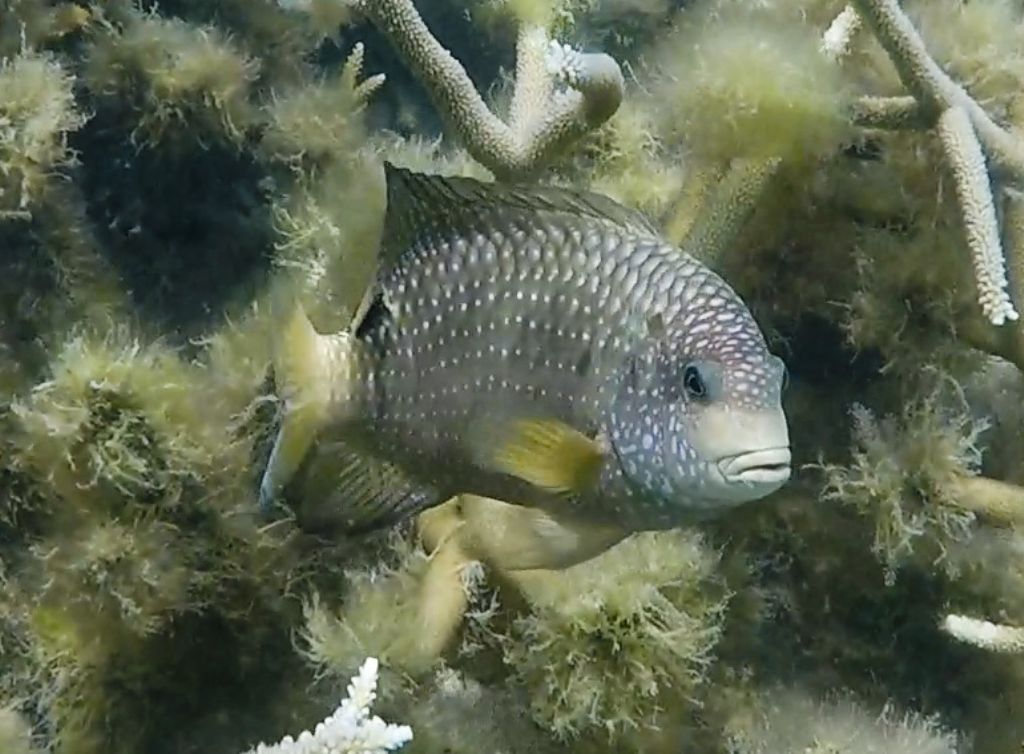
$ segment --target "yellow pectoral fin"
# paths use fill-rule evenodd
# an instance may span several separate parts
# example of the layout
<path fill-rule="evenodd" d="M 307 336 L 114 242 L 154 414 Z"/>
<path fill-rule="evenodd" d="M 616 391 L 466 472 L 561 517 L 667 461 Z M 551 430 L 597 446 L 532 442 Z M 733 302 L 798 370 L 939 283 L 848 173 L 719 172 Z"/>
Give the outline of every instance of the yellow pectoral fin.
<path fill-rule="evenodd" d="M 560 493 L 579 493 L 591 488 L 597 484 L 607 454 L 604 445 L 560 421 L 544 419 L 514 420 L 499 428 L 498 441 L 490 455 L 490 467 L 494 470 L 514 476 L 545 490 Z"/>

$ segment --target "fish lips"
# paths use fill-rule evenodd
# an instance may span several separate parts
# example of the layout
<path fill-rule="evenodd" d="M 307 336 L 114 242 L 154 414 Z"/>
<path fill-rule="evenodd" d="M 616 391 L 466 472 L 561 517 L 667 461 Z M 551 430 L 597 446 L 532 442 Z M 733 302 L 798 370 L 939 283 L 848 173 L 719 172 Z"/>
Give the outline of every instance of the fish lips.
<path fill-rule="evenodd" d="M 741 452 L 719 459 L 716 466 L 727 484 L 751 487 L 770 487 L 774 489 L 781 487 L 791 476 L 791 449 L 787 446 L 782 446 Z"/>

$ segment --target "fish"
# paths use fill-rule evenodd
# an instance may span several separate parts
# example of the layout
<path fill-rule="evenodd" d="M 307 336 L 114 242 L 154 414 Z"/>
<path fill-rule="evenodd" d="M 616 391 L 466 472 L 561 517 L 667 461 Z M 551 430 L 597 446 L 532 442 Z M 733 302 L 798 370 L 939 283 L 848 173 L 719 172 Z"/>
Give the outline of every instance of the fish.
<path fill-rule="evenodd" d="M 385 162 L 387 205 L 375 274 L 350 326 L 337 333 L 319 334 L 299 304 L 287 316 L 275 349 L 274 371 L 282 406 L 280 426 L 260 485 L 260 508 L 269 511 L 319 435 L 330 434 L 342 470 L 335 481 L 341 527 L 352 534 L 388 527 L 460 495 L 475 495 L 537 510 L 566 526 L 586 526 L 617 535 L 690 525 L 768 495 L 783 486 L 792 473 L 789 429 L 781 398 L 787 379 L 785 362 L 773 353 L 747 305 L 717 273 L 664 239 L 648 217 L 601 194 L 570 188 L 484 181 L 416 173 Z"/>

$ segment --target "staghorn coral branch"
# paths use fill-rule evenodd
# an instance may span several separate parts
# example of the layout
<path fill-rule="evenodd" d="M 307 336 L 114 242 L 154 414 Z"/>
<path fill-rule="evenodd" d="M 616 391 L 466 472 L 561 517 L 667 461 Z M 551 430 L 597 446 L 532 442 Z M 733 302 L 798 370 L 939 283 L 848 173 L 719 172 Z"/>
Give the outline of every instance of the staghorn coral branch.
<path fill-rule="evenodd" d="M 922 106 L 931 112 L 933 118 L 952 107 L 959 106 L 966 111 L 988 156 L 1002 168 L 1019 179 L 1024 181 L 1024 145 L 1018 137 L 995 123 L 980 105 L 964 89 L 947 75 L 929 54 L 919 34 L 896 0 L 852 0 L 854 5 L 888 54 L 903 83 Z"/>
<path fill-rule="evenodd" d="M 701 209 L 696 215 L 680 244 L 684 251 L 698 256 L 708 264 L 714 265 L 716 260 L 735 240 L 756 208 L 767 187 L 780 168 L 782 162 L 779 157 L 739 159 L 731 164 L 714 187 L 704 199 Z"/>
<path fill-rule="evenodd" d="M 987 326 L 983 320 L 969 318 L 956 323 L 956 337 L 969 346 L 982 352 L 997 356 L 1015 365 L 1020 371 L 1024 373 L 1024 331 L 1020 327 L 995 329 Z"/>
<path fill-rule="evenodd" d="M 998 624 L 983 620 L 955 614 L 951 614 L 946 616 L 940 624 L 941 629 L 958 640 L 991 651 L 1005 653 L 1024 653 L 1024 628 Z"/>
<path fill-rule="evenodd" d="M 889 56 L 903 83 L 918 101 L 937 112 L 970 99 L 964 90 L 945 74 L 929 54 L 922 39 L 896 0 L 853 0 L 853 4 L 872 29 L 876 37 Z"/>
<path fill-rule="evenodd" d="M 852 8 L 872 30 L 889 57 L 912 97 L 885 98 L 863 97 L 853 108 L 853 122 L 866 127 L 897 128 L 935 126 L 952 171 L 974 269 L 979 303 L 986 318 L 997 327 L 1020 318 L 1007 289 L 1006 261 L 1001 242 L 995 203 L 985 158 L 1001 170 L 1011 182 L 1024 183 L 1024 144 L 1018 136 L 996 124 L 966 90 L 947 75 L 929 54 L 922 39 L 896 0 L 852 0 L 832 24 L 833 48 L 841 51 L 849 34 L 843 30 L 856 27 L 848 15 Z M 1017 254 L 1024 253 L 1021 249 L 1012 249 Z"/>
<path fill-rule="evenodd" d="M 1006 247 L 1014 252 L 1007 255 L 1007 270 L 1008 286 L 1012 300 L 1024 303 L 1024 254 L 1019 250 L 1024 250 L 1024 193 L 1011 186 L 1004 186 L 1001 191 L 1002 199 L 1002 218 Z M 1015 328 L 1009 337 L 1011 344 L 1008 350 L 1016 355 L 1014 362 L 1022 366 L 1024 372 L 1024 328 Z"/>
<path fill-rule="evenodd" d="M 718 162 L 696 165 L 682 185 L 677 195 L 659 222 L 666 237 L 671 243 L 680 246 L 691 231 L 696 221 L 701 208 L 705 206 L 716 185 L 722 180 L 726 173 L 726 165 Z"/>
<path fill-rule="evenodd" d="M 962 508 L 986 517 L 989 521 L 1006 525 L 1024 525 L 1024 488 L 1014 484 L 980 476 L 955 475 L 943 485 L 949 494 L 949 500 Z"/>
<path fill-rule="evenodd" d="M 995 207 L 984 158 L 970 119 L 962 106 L 956 105 L 943 112 L 938 121 L 937 131 L 952 172 L 958 201 L 963 214 L 965 231 L 974 269 L 979 302 L 986 317 L 996 326 L 1019 317 L 1006 291 L 1007 281 L 1004 259 Z"/>
<path fill-rule="evenodd" d="M 929 128 L 934 125 L 934 119 L 930 119 L 928 114 L 915 97 L 908 95 L 892 97 L 864 96 L 857 99 L 851 109 L 851 121 L 859 127 L 890 130 L 921 129 Z"/>
<path fill-rule="evenodd" d="M 417 628 L 413 646 L 407 652 L 406 669 L 417 670 L 428 667 L 439 658 L 456 634 L 469 604 L 469 595 L 464 575 L 476 565 L 476 561 L 466 553 L 459 536 L 463 523 L 458 515 L 458 497 L 425 512 L 416 519 L 421 542 L 430 554 L 429 564 L 421 582 L 416 614 Z"/>
<path fill-rule="evenodd" d="M 366 103 L 373 95 L 386 81 L 386 74 L 377 74 L 360 81 L 362 75 L 365 50 L 363 43 L 358 41 L 354 46 L 350 54 L 344 63 L 341 76 L 341 85 L 352 92 L 356 101 L 360 103 Z"/>
<path fill-rule="evenodd" d="M 366 16 L 389 39 L 426 88 L 437 107 L 461 137 L 469 153 L 501 179 L 532 174 L 589 131 L 606 121 L 617 109 L 624 93 L 624 78 L 614 58 L 602 53 L 585 54 L 551 43 L 544 27 L 526 26 L 520 32 L 517 48 L 517 77 L 509 125 L 490 111 L 463 67 L 433 35 L 410 0 L 357 0 L 352 6 Z"/>
<path fill-rule="evenodd" d="M 534 25 L 524 25 L 519 31 L 516 48 L 516 77 L 510 111 L 510 128 L 515 133 L 521 134 L 528 128 L 538 109 L 551 97 L 553 81 L 547 70 L 548 36 L 545 28 Z"/>
<path fill-rule="evenodd" d="M 287 736 L 275 745 L 259 744 L 245 754 L 384 754 L 399 748 L 412 739 L 413 733 L 409 726 L 387 723 L 377 716 L 371 716 L 371 707 L 376 697 L 379 663 L 376 658 L 371 657 L 366 660 L 348 686 L 348 695 L 334 712 L 311 731 L 304 731 L 296 738 Z"/>
<path fill-rule="evenodd" d="M 852 5 L 846 5 L 823 35 L 821 49 L 826 55 L 834 61 L 839 62 L 849 55 L 854 39 L 862 29 L 862 20 Z"/>

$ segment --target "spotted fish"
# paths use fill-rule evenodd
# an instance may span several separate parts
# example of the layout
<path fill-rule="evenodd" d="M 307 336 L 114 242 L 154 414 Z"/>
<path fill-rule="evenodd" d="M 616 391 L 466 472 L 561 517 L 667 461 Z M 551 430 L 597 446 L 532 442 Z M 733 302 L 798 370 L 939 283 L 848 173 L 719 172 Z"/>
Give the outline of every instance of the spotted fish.
<path fill-rule="evenodd" d="M 337 334 L 319 335 L 299 307 L 291 314 L 278 346 L 276 373 L 284 401 L 283 419 L 261 486 L 261 505 L 270 507 L 318 434 L 329 427 L 344 457 L 337 495 L 345 528 L 359 530 L 385 526 L 465 492 L 542 510 L 559 520 L 602 526 L 620 533 L 680 526 L 768 495 L 790 477 L 789 428 L 780 402 L 786 366 L 769 349 L 747 306 L 719 276 L 663 239 L 645 217 L 597 194 L 560 188 L 496 184 L 412 173 L 388 164 L 385 229 L 375 279 L 351 328 Z"/>

